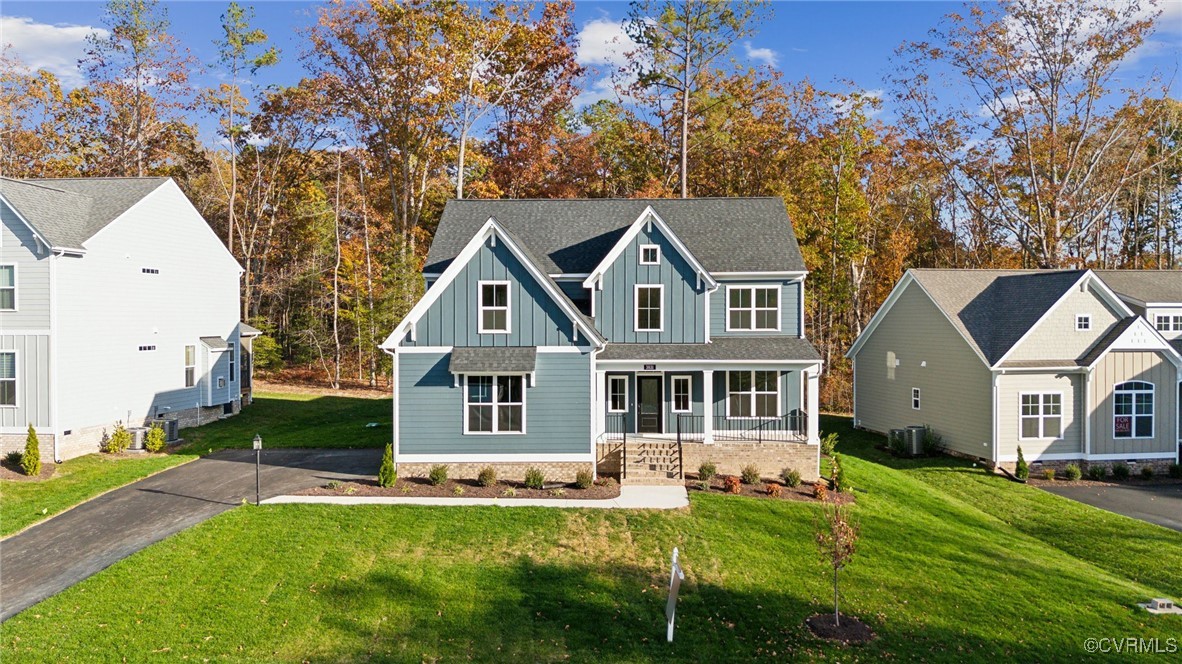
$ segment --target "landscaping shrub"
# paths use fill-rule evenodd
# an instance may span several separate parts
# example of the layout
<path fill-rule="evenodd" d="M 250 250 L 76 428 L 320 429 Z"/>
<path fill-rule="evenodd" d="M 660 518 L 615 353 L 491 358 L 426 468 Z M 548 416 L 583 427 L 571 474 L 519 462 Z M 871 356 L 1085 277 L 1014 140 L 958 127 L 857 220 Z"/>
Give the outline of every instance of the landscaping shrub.
<path fill-rule="evenodd" d="M 780 477 L 786 486 L 793 488 L 798 487 L 801 483 L 801 476 L 798 470 L 786 468 L 781 472 Z"/>
<path fill-rule="evenodd" d="M 5 454 L 3 461 L 5 465 L 13 469 L 17 469 L 21 468 L 22 453 L 16 449 Z"/>
<path fill-rule="evenodd" d="M 586 489 L 592 486 L 593 480 L 591 471 L 586 470 L 581 470 L 576 473 L 576 478 L 574 483 L 576 488 L 581 489 Z"/>
<path fill-rule="evenodd" d="M 1154 475 L 1153 467 L 1146 465 L 1141 468 L 1140 473 L 1142 478 L 1147 480 L 1152 478 Z"/>
<path fill-rule="evenodd" d="M 165 430 L 160 425 L 153 423 L 150 427 L 147 433 L 144 444 L 145 449 L 149 452 L 156 453 L 163 451 L 167 443 Z"/>
<path fill-rule="evenodd" d="M 1067 465 L 1064 470 L 1065 479 L 1069 481 L 1076 481 L 1082 478 L 1082 473 L 1080 467 L 1076 464 L 1072 463 Z"/>
<path fill-rule="evenodd" d="M 1129 479 L 1131 472 L 1130 467 L 1122 461 L 1112 465 L 1112 474 L 1115 479 L 1120 480 L 1125 480 Z"/>
<path fill-rule="evenodd" d="M 777 498 L 782 497 L 783 489 L 782 485 L 775 483 L 770 483 L 766 485 L 766 492 L 770 497 Z"/>
<path fill-rule="evenodd" d="M 760 475 L 758 467 L 753 464 L 747 464 L 741 470 L 741 480 L 743 484 L 757 484 L 760 480 Z"/>
<path fill-rule="evenodd" d="M 463 495 L 465 492 L 465 488 L 461 485 L 457 484 L 453 489 L 453 495 L 458 497 Z"/>
<path fill-rule="evenodd" d="M 1043 475 L 1044 479 L 1048 481 L 1052 481 L 1055 479 L 1056 473 L 1053 468 L 1047 468 L 1043 470 Z"/>
<path fill-rule="evenodd" d="M 336 480 L 330 480 L 325 486 L 326 489 L 333 490 L 338 490 L 343 487 L 343 482 Z"/>
<path fill-rule="evenodd" d="M 497 475 L 495 469 L 489 465 L 480 470 L 477 480 L 479 485 L 483 487 L 491 487 L 496 485 L 497 481 Z"/>
<path fill-rule="evenodd" d="M 852 491 L 852 485 L 845 474 L 844 467 L 839 454 L 835 454 L 832 459 L 832 468 L 831 483 L 834 490 L 840 493 L 847 493 Z"/>
<path fill-rule="evenodd" d="M 1019 445 L 1017 451 L 1017 460 L 1014 474 L 1017 479 L 1022 480 L 1027 480 L 1029 476 L 1029 467 L 1024 457 L 1022 449 Z"/>
<path fill-rule="evenodd" d="M 1089 465 L 1087 471 L 1088 479 L 1095 481 L 1099 481 L 1104 479 L 1107 474 L 1107 469 L 1101 465 Z"/>
<path fill-rule="evenodd" d="M 741 481 L 739 477 L 731 475 L 723 477 L 724 487 L 727 492 L 733 494 L 739 494 L 741 491 Z"/>
<path fill-rule="evenodd" d="M 566 492 L 564 488 L 559 487 L 554 489 L 550 491 L 550 495 L 554 497 L 560 498 L 564 496 Z"/>
<path fill-rule="evenodd" d="M 525 486 L 531 489 L 542 489 L 545 481 L 544 476 L 541 470 L 534 467 L 529 467 L 526 472 L 524 481 Z"/>
<path fill-rule="evenodd" d="M 380 487 L 391 487 L 395 485 L 397 478 L 397 474 L 392 455 L 392 445 L 386 445 L 380 465 L 378 476 L 378 482 Z M 444 479 L 446 479 L 446 468 L 444 471 Z"/>
<path fill-rule="evenodd" d="M 1177 479 L 1182 479 L 1182 464 L 1175 463 L 1171 463 L 1168 468 L 1168 473 L 1169 477 Z"/>
<path fill-rule="evenodd" d="M 709 481 L 717 476 L 717 468 L 715 464 L 709 460 L 700 465 L 699 470 L 698 468 L 699 479 Z"/>
<path fill-rule="evenodd" d="M 429 472 L 429 480 L 432 485 L 439 486 L 445 483 L 448 478 L 448 467 L 445 465 L 434 465 Z"/>
<path fill-rule="evenodd" d="M 129 448 L 131 443 L 131 436 L 129 431 L 120 422 L 116 424 L 112 433 L 109 437 L 104 429 L 102 441 L 100 443 L 102 451 L 113 454 L 122 452 Z"/>
<path fill-rule="evenodd" d="M 828 495 L 828 490 L 824 483 L 818 482 L 813 485 L 813 494 L 814 498 L 820 501 L 825 501 Z"/>
<path fill-rule="evenodd" d="M 827 456 L 831 456 L 834 454 L 836 445 L 838 442 L 838 435 L 835 433 L 828 433 L 821 441 L 821 453 Z"/>
<path fill-rule="evenodd" d="M 904 437 L 900 435 L 890 434 L 888 437 L 888 446 L 893 455 L 901 457 L 906 456 L 906 447 Z"/>
<path fill-rule="evenodd" d="M 26 476 L 36 476 L 40 474 L 41 470 L 41 465 L 39 443 L 38 437 L 32 424 L 29 424 L 28 431 L 24 451 L 19 465 Z"/>
<path fill-rule="evenodd" d="M 710 487 L 710 483 L 706 481 L 699 481 L 697 484 L 698 489 L 701 491 L 709 491 Z"/>
<path fill-rule="evenodd" d="M 504 497 L 516 497 L 516 489 L 511 486 L 507 486 L 503 491 L 501 495 Z"/>
<path fill-rule="evenodd" d="M 944 447 L 943 439 L 942 435 L 925 426 L 925 429 L 922 444 L 923 453 L 928 456 L 935 456 L 939 454 L 943 451 Z"/>

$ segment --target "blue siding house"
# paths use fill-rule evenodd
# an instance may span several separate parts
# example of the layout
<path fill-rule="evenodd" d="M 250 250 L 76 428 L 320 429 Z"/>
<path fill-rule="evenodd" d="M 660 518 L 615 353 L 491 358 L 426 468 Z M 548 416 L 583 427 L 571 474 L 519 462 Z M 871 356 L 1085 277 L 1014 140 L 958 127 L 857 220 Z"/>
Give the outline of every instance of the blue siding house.
<path fill-rule="evenodd" d="M 779 198 L 728 198 L 724 199 L 452 200 L 445 209 L 423 271 L 428 290 L 381 346 L 393 357 L 394 407 L 393 452 L 401 474 L 417 475 L 437 464 L 447 464 L 454 477 L 474 476 L 483 466 L 495 466 L 505 478 L 521 477 L 529 466 L 541 469 L 549 480 L 571 480 L 579 470 L 618 475 L 627 482 L 676 481 L 708 459 L 732 474 L 751 462 L 769 477 L 791 466 L 810 479 L 818 474 L 817 385 L 822 359 L 804 335 L 803 290 L 807 274 L 785 207 Z"/>

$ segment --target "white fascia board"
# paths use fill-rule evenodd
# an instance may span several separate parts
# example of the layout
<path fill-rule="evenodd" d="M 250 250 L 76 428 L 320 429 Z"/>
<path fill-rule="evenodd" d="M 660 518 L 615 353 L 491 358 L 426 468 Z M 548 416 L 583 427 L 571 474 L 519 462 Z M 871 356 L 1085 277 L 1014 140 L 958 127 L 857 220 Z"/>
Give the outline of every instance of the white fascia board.
<path fill-rule="evenodd" d="M 656 225 L 670 242 L 711 288 L 717 287 L 717 282 L 711 274 L 689 250 L 663 219 L 649 205 L 632 224 L 604 258 L 586 278 L 583 282 L 584 287 L 589 288 L 595 287 L 597 281 L 618 258 L 624 251 L 628 245 L 639 233 L 642 227 L 650 221 Z"/>
<path fill-rule="evenodd" d="M 794 281 L 803 280 L 807 275 L 808 271 L 745 271 L 741 272 L 717 272 L 711 273 L 715 278 L 721 280 L 785 280 Z"/>
<path fill-rule="evenodd" d="M 1178 369 L 1182 369 L 1182 356 L 1160 333 L 1155 327 L 1142 317 L 1136 315 L 1134 323 L 1107 347 L 1100 354 L 1094 362 L 1085 369 L 1089 371 L 1093 369 L 1113 350 L 1160 352 L 1164 352 L 1171 363 Z M 1142 334 L 1148 335 L 1149 339 L 1135 340 L 1138 335 L 1138 330 Z"/>
<path fill-rule="evenodd" d="M 671 359 L 629 360 L 596 359 L 596 366 L 605 369 L 643 371 L 643 365 L 652 364 L 675 367 L 681 370 L 732 370 L 751 369 L 756 370 L 767 367 L 788 368 L 813 369 L 820 371 L 823 365 L 823 361 L 793 360 L 717 360 Z"/>

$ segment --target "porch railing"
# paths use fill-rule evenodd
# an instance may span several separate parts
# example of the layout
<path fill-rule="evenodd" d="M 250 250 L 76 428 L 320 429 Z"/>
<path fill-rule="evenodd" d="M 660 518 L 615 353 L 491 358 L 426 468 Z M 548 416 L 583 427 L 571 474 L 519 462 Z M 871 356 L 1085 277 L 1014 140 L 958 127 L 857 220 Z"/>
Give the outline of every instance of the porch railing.
<path fill-rule="evenodd" d="M 620 472 L 622 480 L 627 478 L 627 438 L 628 438 L 626 413 L 607 413 L 605 421 L 605 427 L 604 438 L 607 440 L 621 440 Z"/>
<path fill-rule="evenodd" d="M 801 411 L 772 418 L 711 416 L 712 434 L 713 439 L 719 441 L 772 442 L 804 442 L 807 438 L 807 413 Z M 686 441 L 703 441 L 705 436 L 704 427 L 705 415 L 679 414 L 677 418 L 677 438 L 679 443 Z"/>

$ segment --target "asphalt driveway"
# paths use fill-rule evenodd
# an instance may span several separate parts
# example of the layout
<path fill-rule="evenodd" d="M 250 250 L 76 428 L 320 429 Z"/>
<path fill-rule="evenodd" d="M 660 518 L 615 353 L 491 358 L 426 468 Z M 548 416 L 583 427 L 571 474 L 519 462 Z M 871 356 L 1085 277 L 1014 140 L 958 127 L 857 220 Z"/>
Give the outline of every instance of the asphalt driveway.
<path fill-rule="evenodd" d="M 1042 487 L 1049 492 L 1102 509 L 1177 530 L 1182 532 L 1182 485 L 1177 484 L 1165 485 L 1131 486 L 1068 486 L 1057 484 Z"/>
<path fill-rule="evenodd" d="M 255 500 L 255 453 L 249 450 L 223 450 L 100 496 L 0 542 L 0 622 L 26 608 L 65 589 L 141 549 L 241 504 L 244 499 Z M 383 450 L 275 450 L 263 450 L 261 476 L 263 499 L 323 484 L 330 480 L 372 476 L 377 470 Z"/>

